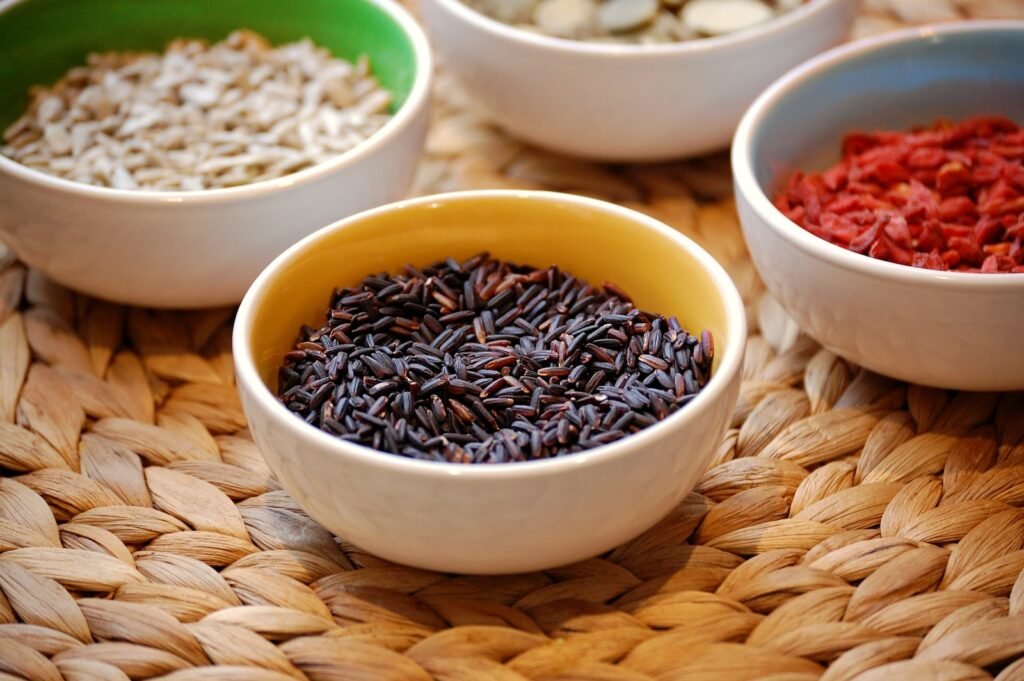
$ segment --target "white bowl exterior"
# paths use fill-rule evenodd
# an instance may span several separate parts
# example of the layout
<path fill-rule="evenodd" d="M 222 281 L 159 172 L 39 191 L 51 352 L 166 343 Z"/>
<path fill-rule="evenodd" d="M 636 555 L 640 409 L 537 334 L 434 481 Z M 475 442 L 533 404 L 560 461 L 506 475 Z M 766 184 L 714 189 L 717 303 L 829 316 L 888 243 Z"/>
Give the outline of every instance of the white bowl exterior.
<path fill-rule="evenodd" d="M 249 346 L 252 318 L 264 287 L 274 285 L 274 270 L 319 237 L 316 233 L 283 254 L 258 278 L 242 304 L 235 326 L 234 343 L 238 388 L 254 440 L 276 476 L 312 517 L 341 538 L 384 558 L 420 568 L 472 574 L 512 573 L 548 568 L 592 557 L 641 533 L 667 514 L 695 485 L 725 433 L 740 387 L 746 329 L 743 302 L 725 271 L 696 244 L 649 217 L 591 199 L 543 192 L 509 192 L 494 190 L 431 196 L 413 200 L 416 204 L 471 199 L 475 195 L 505 195 L 590 205 L 602 210 L 631 214 L 642 227 L 661 229 L 693 255 L 715 282 L 728 318 L 729 338 L 718 350 L 722 358 L 708 387 L 689 405 L 661 423 L 614 444 L 554 460 L 498 465 L 462 465 L 422 462 L 374 452 L 331 437 L 293 417 L 276 400 L 256 373 Z M 321 230 L 324 234 L 361 218 L 356 216 Z M 404 202 L 372 211 L 400 210 Z"/>
<path fill-rule="evenodd" d="M 294 184 L 286 177 L 250 192 L 209 200 L 199 195 L 183 198 L 143 198 L 81 189 L 16 173 L 0 164 L 0 238 L 7 242 L 22 260 L 63 284 L 97 297 L 133 305 L 192 308 L 237 304 L 255 277 L 274 257 L 293 243 L 333 220 L 402 198 L 410 188 L 429 122 L 429 107 L 425 102 L 407 123 L 368 154 L 313 178 Z"/>
<path fill-rule="evenodd" d="M 775 188 L 780 177 L 798 168 L 822 168 L 837 160 L 841 136 L 849 130 L 885 127 L 900 129 L 944 116 L 954 120 L 971 115 L 1024 115 L 1024 93 L 1020 85 L 1020 55 L 1024 55 L 1024 22 L 971 22 L 907 31 L 853 43 L 824 55 L 784 76 L 761 96 L 742 120 L 733 145 L 732 163 L 739 216 L 752 258 L 768 289 L 806 332 L 838 355 L 881 374 L 924 385 L 963 390 L 1024 390 L 1024 313 L 1024 274 L 937 273 L 883 262 L 839 248 L 803 230 L 775 209 L 762 187 Z M 987 32 L 994 29 L 1018 35 L 1012 55 Z M 827 90 L 835 94 L 826 100 L 820 94 Z"/>
<path fill-rule="evenodd" d="M 632 538 L 665 516 L 693 488 L 725 431 L 739 388 L 740 373 L 716 378 L 729 382 L 725 395 L 665 427 L 643 449 L 625 456 L 603 457 L 581 452 L 565 459 L 572 464 L 555 470 L 508 470 L 509 475 L 465 480 L 456 469 L 445 475 L 420 476 L 391 471 L 385 454 L 382 462 L 344 456 L 303 433 L 299 436 L 252 395 L 253 386 L 240 384 L 242 399 L 255 441 L 277 478 L 299 499 L 306 512 L 332 532 L 367 551 L 393 561 L 426 569 L 473 574 L 513 573 L 548 568 L 589 558 Z"/>
<path fill-rule="evenodd" d="M 699 154 L 726 147 L 744 110 L 764 87 L 790 68 L 845 39 L 856 12 L 857 0 L 817 0 L 763 27 L 725 38 L 649 48 L 587 44 L 540 38 L 475 14 L 459 0 L 421 0 L 421 13 L 445 68 L 456 74 L 504 127 L 523 139 L 560 152 L 588 158 L 618 161 L 652 161 Z"/>

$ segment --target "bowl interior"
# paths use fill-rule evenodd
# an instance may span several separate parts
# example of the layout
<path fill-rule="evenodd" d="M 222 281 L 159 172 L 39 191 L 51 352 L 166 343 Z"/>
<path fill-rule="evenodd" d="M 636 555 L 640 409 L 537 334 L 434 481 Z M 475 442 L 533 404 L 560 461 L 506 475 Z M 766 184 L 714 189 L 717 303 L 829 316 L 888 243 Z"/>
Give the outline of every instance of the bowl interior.
<path fill-rule="evenodd" d="M 694 246 L 664 226 L 638 221 L 631 213 L 580 200 L 509 194 L 483 197 L 453 195 L 435 200 L 416 201 L 362 215 L 313 235 L 279 260 L 256 284 L 260 292 L 252 304 L 252 322 L 248 335 L 252 357 L 266 387 L 276 390 L 277 369 L 302 324 L 321 325 L 334 287 L 354 285 L 371 273 L 399 271 L 403 264 L 427 265 L 449 256 L 464 260 L 483 250 L 503 259 L 543 267 L 555 264 L 596 286 L 608 280 L 624 288 L 642 309 L 677 316 L 683 327 L 694 333 L 707 328 L 715 336 L 715 369 L 741 329 L 730 327 L 729 307 L 721 287 L 726 274 L 708 268 L 709 256 L 699 254 Z"/>
<path fill-rule="evenodd" d="M 83 64 L 89 52 L 136 50 L 161 52 L 169 41 L 183 37 L 219 41 L 235 29 L 246 28 L 257 31 L 276 44 L 308 38 L 330 50 L 334 55 L 351 61 L 366 53 L 382 86 L 392 93 L 396 110 L 411 92 L 417 67 L 414 45 L 404 30 L 388 12 L 369 0 L 301 0 L 295 3 L 270 0 L 105 0 L 99 5 L 93 0 L 23 0 L 0 5 L 0 131 L 18 118 L 26 110 L 29 86 L 54 83 L 71 67 Z"/>
<path fill-rule="evenodd" d="M 875 48 L 856 49 L 852 56 L 812 72 L 776 94 L 751 132 L 750 160 L 757 182 L 770 198 L 794 170 L 821 170 L 839 160 L 841 140 L 847 132 L 881 129 L 903 129 L 930 124 L 940 118 L 955 120 L 976 115 L 1003 115 L 1024 124 L 1024 21 L 1002 26 L 949 31 L 921 28 L 913 38 Z"/>

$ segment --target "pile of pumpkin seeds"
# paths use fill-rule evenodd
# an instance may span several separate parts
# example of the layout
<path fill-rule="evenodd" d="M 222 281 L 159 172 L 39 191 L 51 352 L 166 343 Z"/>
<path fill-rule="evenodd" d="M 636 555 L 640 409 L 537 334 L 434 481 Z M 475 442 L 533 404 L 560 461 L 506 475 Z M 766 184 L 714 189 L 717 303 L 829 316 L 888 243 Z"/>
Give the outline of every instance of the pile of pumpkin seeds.
<path fill-rule="evenodd" d="M 635 44 L 661 44 L 729 34 L 761 24 L 802 4 L 805 0 L 463 0 L 471 7 L 494 19 L 526 30 L 560 38 L 600 42 Z"/>

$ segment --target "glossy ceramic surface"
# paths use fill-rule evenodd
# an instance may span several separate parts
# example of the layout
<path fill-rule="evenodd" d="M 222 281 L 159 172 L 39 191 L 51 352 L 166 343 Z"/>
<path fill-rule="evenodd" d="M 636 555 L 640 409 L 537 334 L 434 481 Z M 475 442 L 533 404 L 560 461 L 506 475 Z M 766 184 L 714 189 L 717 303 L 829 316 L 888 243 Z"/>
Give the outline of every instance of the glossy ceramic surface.
<path fill-rule="evenodd" d="M 1019 349 L 1024 329 L 1024 274 L 987 274 L 934 272 L 879 261 L 834 246 L 806 232 L 776 210 L 769 199 L 794 169 L 823 169 L 838 160 L 840 140 L 845 132 L 863 129 L 904 129 L 941 118 L 1002 114 L 1024 123 L 1024 22 L 1005 21 L 947 25 L 916 29 L 854 43 L 823 55 L 781 78 L 758 99 L 741 122 L 733 146 L 732 160 L 740 218 L 754 262 L 770 291 L 809 334 L 836 353 L 871 370 L 919 384 L 970 390 L 1015 390 L 1024 388 L 1024 353 Z"/>
<path fill-rule="evenodd" d="M 433 65 L 428 44 L 416 22 L 391 0 L 304 0 L 292 4 L 266 0 L 218 0 L 215 6 L 199 0 L 111 0 L 99 11 L 92 0 L 25 0 L 0 2 L 0 126 L 13 121 L 26 106 L 25 92 L 32 83 L 52 82 L 91 51 L 134 49 L 160 50 L 167 41 L 184 35 L 218 40 L 244 25 L 280 43 L 309 37 L 349 60 L 368 53 L 375 72 L 399 104 L 393 119 L 367 142 L 331 161 L 279 179 L 236 188 L 189 192 L 124 191 L 79 184 L 33 171 L 0 155 L 0 239 L 9 243 L 21 259 L 64 284 L 96 296 L 127 303 L 161 307 L 202 307 L 237 303 L 260 270 L 287 246 L 334 219 L 400 198 L 410 187 L 427 128 Z"/>
<path fill-rule="evenodd" d="M 528 141 L 571 155 L 614 161 L 651 161 L 698 154 L 726 147 L 745 108 L 769 83 L 790 68 L 844 40 L 856 11 L 856 0 L 815 0 L 764 25 L 728 36 L 657 46 L 612 45 L 565 40 L 538 35 L 497 22 L 467 7 L 461 0 L 420 0 L 422 15 L 446 68 L 457 75 L 505 128 Z"/>
<path fill-rule="evenodd" d="M 242 302 L 235 325 L 234 347 L 239 389 L 254 438 L 276 476 L 314 518 L 344 539 L 387 559 L 429 569 L 471 573 L 508 573 L 545 568 L 591 557 L 640 533 L 666 514 L 692 488 L 721 439 L 737 398 L 745 335 L 743 303 L 725 272 L 709 255 L 686 238 L 653 219 L 613 205 L 574 196 L 537 192 L 479 191 L 428 197 L 382 207 L 326 227 L 286 251 L 261 274 Z M 689 406 L 657 425 L 617 443 L 559 459 L 503 465 L 461 465 L 415 461 L 343 442 L 303 423 L 275 400 L 276 369 L 301 323 L 320 323 L 334 286 L 355 284 L 368 273 L 396 269 L 405 263 L 426 264 L 450 255 L 462 259 L 485 249 L 497 257 L 542 266 L 555 264 L 593 282 L 614 281 L 628 290 L 642 308 L 677 314 L 686 329 L 709 328 L 715 336 L 716 362 L 711 383 Z"/>

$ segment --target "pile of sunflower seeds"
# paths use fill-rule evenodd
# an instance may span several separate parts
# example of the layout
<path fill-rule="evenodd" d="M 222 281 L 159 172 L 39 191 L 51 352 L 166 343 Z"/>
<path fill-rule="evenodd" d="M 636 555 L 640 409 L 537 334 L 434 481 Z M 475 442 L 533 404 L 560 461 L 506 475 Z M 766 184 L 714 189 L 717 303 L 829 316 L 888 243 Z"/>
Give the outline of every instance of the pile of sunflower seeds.
<path fill-rule="evenodd" d="M 213 46 L 197 40 L 178 40 L 170 44 L 164 54 L 110 53 L 90 55 L 87 66 L 73 68 L 55 86 L 33 88 L 28 112 L 5 131 L 1 153 L 26 166 L 73 181 L 121 189 L 196 190 L 236 186 L 278 178 L 336 157 L 368 139 L 390 119 L 391 97 L 372 75 L 365 55 L 354 64 L 336 58 L 308 40 L 274 47 L 252 31 L 237 31 Z"/>
<path fill-rule="evenodd" d="M 728 34 L 760 24 L 801 5 L 805 0 L 463 0 L 471 7 L 495 19 L 521 28 L 555 37 L 600 42 L 635 44 L 660 44 Z"/>

